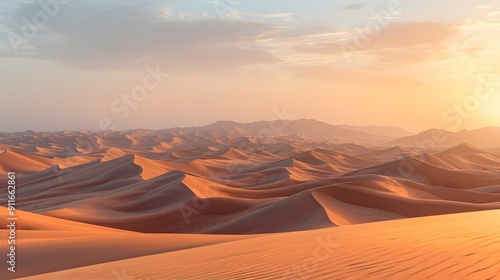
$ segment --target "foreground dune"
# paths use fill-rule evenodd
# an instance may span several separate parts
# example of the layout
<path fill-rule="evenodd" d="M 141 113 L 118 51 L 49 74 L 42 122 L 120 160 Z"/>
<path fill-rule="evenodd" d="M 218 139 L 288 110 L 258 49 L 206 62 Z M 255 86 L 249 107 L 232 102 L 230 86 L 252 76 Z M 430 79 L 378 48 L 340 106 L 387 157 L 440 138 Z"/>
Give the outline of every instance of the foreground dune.
<path fill-rule="evenodd" d="M 214 245 L 189 249 L 89 266 L 32 277 L 23 279 L 235 279 L 499 279 L 500 272 L 500 211 L 497 210 L 372 223 L 346 227 L 278 234 Z"/>
<path fill-rule="evenodd" d="M 253 236 L 239 235 L 228 236 L 220 235 L 180 235 L 144 234 L 113 229 L 86 224 L 29 213 L 22 211 L 17 211 L 18 224 L 17 231 L 19 267 L 15 275 L 3 269 L 0 272 L 0 279 L 10 279 L 85 266 L 118 260 L 161 253 L 178 250 L 240 240 L 248 238 L 254 238 Z M 2 221 L 0 232 L 0 236 L 8 236 L 5 223 Z M 0 208 L 1 217 L 6 217 L 6 208 Z M 6 263 L 6 258 L 2 253 L 1 262 Z"/>

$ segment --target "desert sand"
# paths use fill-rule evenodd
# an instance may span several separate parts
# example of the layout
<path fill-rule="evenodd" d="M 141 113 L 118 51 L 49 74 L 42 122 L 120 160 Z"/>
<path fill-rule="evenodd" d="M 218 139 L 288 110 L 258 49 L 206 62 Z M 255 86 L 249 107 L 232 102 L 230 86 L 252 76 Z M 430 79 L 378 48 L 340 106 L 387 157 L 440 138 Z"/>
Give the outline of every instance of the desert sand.
<path fill-rule="evenodd" d="M 193 248 L 72 269 L 23 279 L 218 279 L 479 279 L 498 279 L 500 271 L 499 263 L 500 255 L 500 223 L 498 217 L 500 210 L 488 211 L 400 220 L 318 230 L 276 234 L 254 238 Z"/>
<path fill-rule="evenodd" d="M 340 138 L 323 139 L 294 134 L 263 137 L 237 127 L 214 126 L 209 129 L 189 129 L 113 131 L 96 133 L 67 131 L 52 133 L 28 132 L 0 134 L 0 175 L 14 170 L 18 175 L 16 207 L 18 211 L 19 271 L 14 275 L 0 269 L 1 280 L 32 276 L 36 279 L 493 279 L 500 278 L 499 216 L 500 202 L 500 153 L 496 150 L 480 149 L 465 143 L 448 148 L 425 150 L 413 147 L 362 145 Z M 345 136 L 367 138 L 364 132 L 342 132 Z M 0 235 L 7 236 L 6 219 L 0 219 Z M 7 205 L 5 189 L 0 189 L 0 205 Z M 391 141 L 389 137 L 377 135 L 376 139 Z M 3 218 L 7 209 L 0 208 Z"/>

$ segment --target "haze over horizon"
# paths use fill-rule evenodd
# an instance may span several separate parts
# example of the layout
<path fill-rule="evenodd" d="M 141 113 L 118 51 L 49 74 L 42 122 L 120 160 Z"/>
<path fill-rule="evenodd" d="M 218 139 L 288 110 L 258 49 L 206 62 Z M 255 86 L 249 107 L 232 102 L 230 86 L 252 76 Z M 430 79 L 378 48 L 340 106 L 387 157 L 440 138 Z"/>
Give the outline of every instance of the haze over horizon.
<path fill-rule="evenodd" d="M 23 131 L 31 129 L 42 131 L 93 129 L 113 126 L 118 129 L 141 128 L 156 129 L 181 126 L 202 125 L 226 119 L 242 122 L 271 119 L 286 107 L 287 113 L 297 118 L 312 118 L 335 124 L 370 125 L 392 125 L 416 132 L 431 128 L 441 128 L 453 131 L 499 125 L 500 93 L 498 89 L 500 21 L 500 9 L 494 0 L 468 1 L 365 1 L 286 1 L 202 1 L 195 4 L 184 1 L 129 1 L 75 0 L 65 4 L 40 5 L 37 1 L 7 1 L 0 3 L 0 79 L 1 89 L 0 131 Z"/>
<path fill-rule="evenodd" d="M 307 118 L 279 119 L 273 118 L 275 119 L 249 121 L 249 122 L 229 120 L 224 119 L 206 123 L 186 125 L 181 126 L 177 125 L 165 127 L 145 127 L 117 128 L 111 130 L 122 131 L 145 130 L 158 130 L 182 128 L 204 127 L 223 122 L 230 122 L 238 124 L 249 124 L 261 122 L 287 121 L 310 120 L 328 124 L 333 126 L 344 127 L 352 126 L 353 127 L 390 127 L 400 129 L 415 135 L 426 131 L 435 129 L 448 131 L 451 132 L 470 131 L 479 130 L 491 127 L 500 128 L 500 126 L 489 125 L 481 127 L 463 128 L 457 130 L 447 129 L 448 128 L 431 127 L 421 130 L 414 131 L 398 125 L 382 124 L 358 124 L 336 123 L 332 123 L 320 120 Z M 44 132 L 51 133 L 63 131 L 89 131 L 93 132 L 102 131 L 106 131 L 98 128 L 97 129 L 85 128 L 74 129 L 69 128 L 65 129 L 43 130 L 30 128 L 23 130 L 0 130 L 0 133 L 18 133 L 27 131 Z"/>

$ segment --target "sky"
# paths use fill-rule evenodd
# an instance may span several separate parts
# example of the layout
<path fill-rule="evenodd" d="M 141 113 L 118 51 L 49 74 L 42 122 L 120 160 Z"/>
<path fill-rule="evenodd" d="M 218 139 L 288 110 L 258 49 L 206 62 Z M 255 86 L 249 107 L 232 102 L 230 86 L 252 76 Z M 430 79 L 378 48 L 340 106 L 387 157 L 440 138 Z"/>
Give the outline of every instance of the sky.
<path fill-rule="evenodd" d="M 454 131 L 500 125 L 500 2 L 496 0 L 336 0 L 281 1 L 275 0 L 171 0 L 112 1 L 96 0 L 3 0 L 0 4 L 0 131 L 41 131 L 151 128 L 155 129 L 208 124 L 221 120 L 248 122 L 286 117 L 290 119 L 311 118 L 334 124 L 369 125 L 394 125 L 415 132 L 431 128 L 441 128 Z"/>

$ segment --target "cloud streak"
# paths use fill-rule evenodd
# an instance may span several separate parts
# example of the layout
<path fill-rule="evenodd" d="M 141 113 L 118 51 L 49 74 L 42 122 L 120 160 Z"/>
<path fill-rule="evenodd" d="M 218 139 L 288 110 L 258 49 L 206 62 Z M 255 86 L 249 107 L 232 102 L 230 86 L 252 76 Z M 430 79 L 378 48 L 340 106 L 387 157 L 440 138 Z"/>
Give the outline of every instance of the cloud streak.
<path fill-rule="evenodd" d="M 466 23 L 462 22 L 414 21 L 404 22 L 393 22 L 381 28 L 375 36 L 369 38 L 369 42 L 361 48 L 353 45 L 360 35 L 359 30 L 354 27 L 344 26 L 281 25 L 265 23 L 265 19 L 289 19 L 294 13 L 271 13 L 258 16 L 253 20 L 222 20 L 205 16 L 200 18 L 188 16 L 181 18 L 174 16 L 177 12 L 163 1 L 151 0 L 138 3 L 134 1 L 74 1 L 63 7 L 58 15 L 51 20 L 20 54 L 28 58 L 54 61 L 69 67 L 88 70 L 138 68 L 153 64 L 161 64 L 165 70 L 173 74 L 181 74 L 237 68 L 252 65 L 265 65 L 283 62 L 300 64 L 305 59 L 320 65 L 328 58 L 338 59 L 345 55 L 346 50 L 381 67 L 423 62 L 446 57 L 448 39 L 459 36 Z M 9 16 L 0 21 L 0 34 L 3 26 L 19 34 L 23 25 L 23 18 L 29 18 L 41 8 L 36 2 L 22 2 L 16 6 L 8 2 L 1 7 Z M 349 10 L 364 8 L 363 4 L 351 4 L 343 8 Z M 5 47 L 8 42 L 0 40 L 0 47 Z M 490 18 L 489 25 L 495 26 Z"/>
<path fill-rule="evenodd" d="M 364 41 L 361 48 L 356 44 L 357 40 L 361 40 L 360 33 L 332 41 L 324 41 L 308 43 L 295 46 L 296 51 L 321 55 L 331 55 L 335 56 L 344 55 L 348 52 L 352 52 L 361 55 L 375 57 L 375 61 L 382 61 L 387 64 L 399 62 L 419 62 L 427 60 L 432 55 L 439 55 L 446 50 L 444 43 L 450 38 L 459 34 L 459 23 L 438 22 L 424 21 L 422 22 L 395 22 L 381 29 L 377 35 Z"/>
<path fill-rule="evenodd" d="M 274 63 L 280 60 L 268 50 L 255 46 L 256 42 L 265 38 L 277 31 L 277 27 L 265 23 L 234 21 L 222 21 L 215 19 L 203 19 L 190 21 L 166 20 L 163 14 L 157 12 L 160 7 L 155 1 L 149 5 L 133 5 L 129 3 L 92 3 L 79 1 L 62 8 L 60 13 L 49 22 L 40 35 L 31 40 L 32 50 L 23 54 L 32 58 L 52 60 L 70 67 L 88 69 L 140 67 L 153 63 L 165 65 L 166 70 L 174 72 L 209 71 L 215 69 L 265 63 Z M 14 18 L 26 18 L 40 8 L 33 4 L 24 4 L 17 9 Z M 20 31 L 22 26 L 16 26 L 16 21 L 11 19 L 10 25 L 14 31 Z"/>
<path fill-rule="evenodd" d="M 362 4 L 351 4 L 346 6 L 345 6 L 341 9 L 344 10 L 360 10 L 365 6 Z"/>

